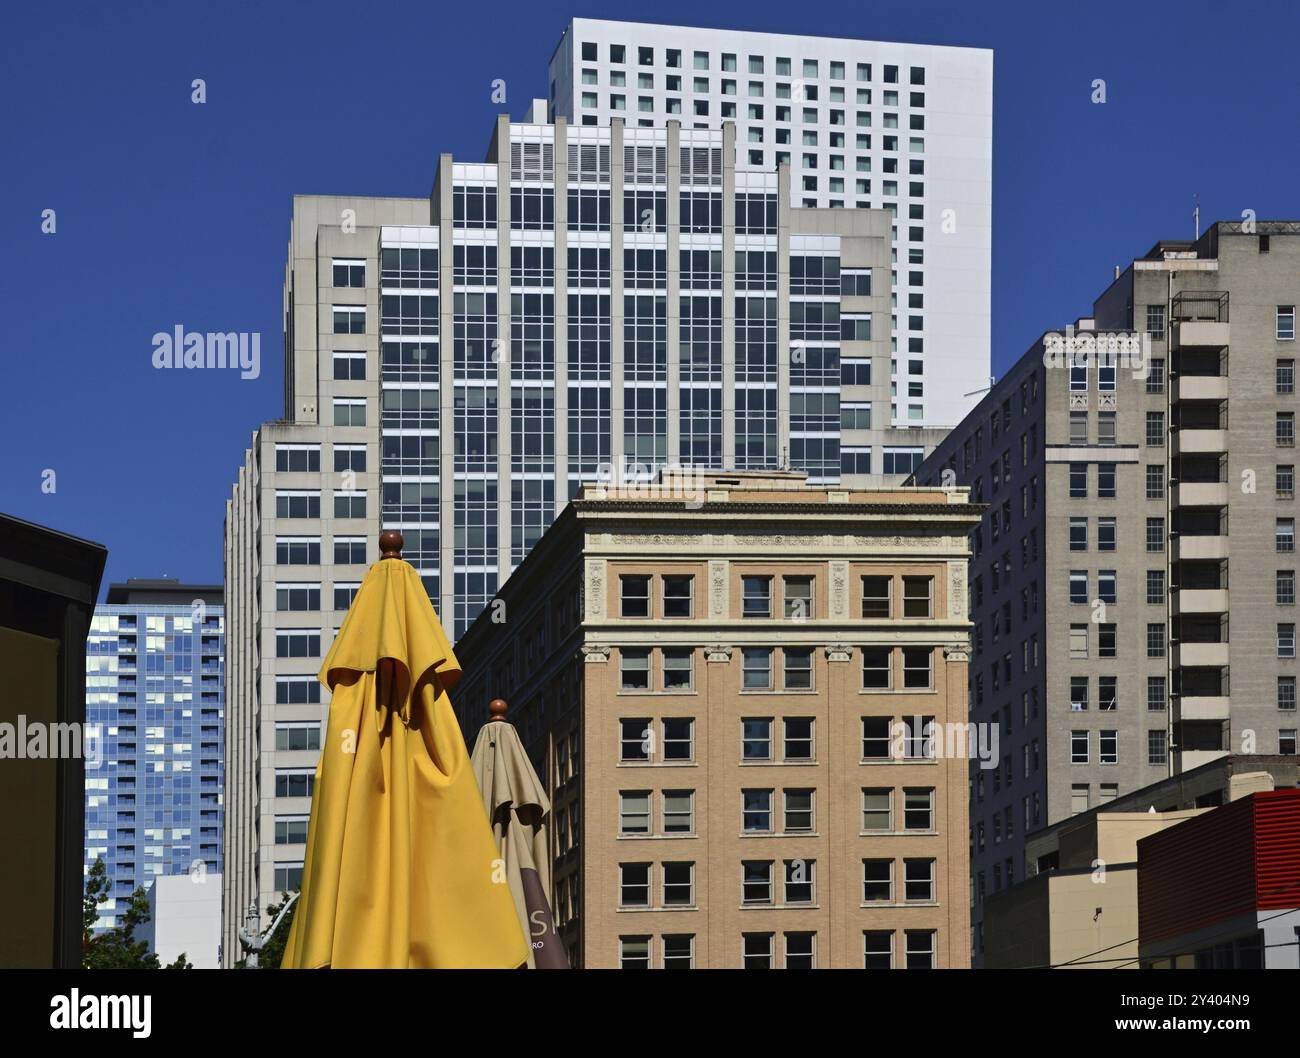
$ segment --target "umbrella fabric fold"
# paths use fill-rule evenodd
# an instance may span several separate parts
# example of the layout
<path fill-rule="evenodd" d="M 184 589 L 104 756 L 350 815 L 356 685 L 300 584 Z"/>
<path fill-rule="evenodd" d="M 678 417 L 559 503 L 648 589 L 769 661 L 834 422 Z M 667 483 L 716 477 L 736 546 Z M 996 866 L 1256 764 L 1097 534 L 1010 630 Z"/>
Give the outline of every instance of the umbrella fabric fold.
<path fill-rule="evenodd" d="M 317 769 L 300 896 L 282 963 L 285 968 L 513 968 L 526 963 L 528 953 L 460 729 L 447 694 L 461 670 L 417 572 L 403 560 L 384 558 L 371 567 L 318 674 L 331 693 L 328 730 Z"/>
<path fill-rule="evenodd" d="M 485 724 L 478 734 L 472 756 L 474 772 L 488 812 L 522 930 L 530 938 L 529 967 L 551 969 L 568 968 L 568 958 L 555 930 L 551 905 L 551 862 L 547 829 L 552 807 L 514 726 L 500 719 Z"/>

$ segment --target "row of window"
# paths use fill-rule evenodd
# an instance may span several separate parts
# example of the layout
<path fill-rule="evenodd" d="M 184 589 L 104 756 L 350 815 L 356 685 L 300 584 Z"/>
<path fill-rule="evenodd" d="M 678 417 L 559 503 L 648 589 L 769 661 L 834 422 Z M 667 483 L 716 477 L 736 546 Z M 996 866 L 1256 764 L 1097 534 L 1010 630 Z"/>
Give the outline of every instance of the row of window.
<path fill-rule="evenodd" d="M 748 58 L 748 71 L 752 74 L 765 74 L 769 60 L 776 76 L 793 76 L 794 64 L 792 58 L 779 56 L 774 59 L 752 53 Z M 628 65 L 627 47 L 623 44 L 611 43 L 607 45 L 607 61 L 614 65 Z M 800 67 L 802 79 L 816 79 L 821 76 L 822 60 L 804 58 Z M 846 80 L 847 63 L 840 60 L 830 60 L 825 63 L 828 79 L 834 81 Z M 664 48 L 663 65 L 670 69 L 682 69 L 683 51 L 677 48 Z M 599 62 L 599 46 L 597 42 L 585 41 L 580 43 L 580 59 L 584 62 Z M 656 66 L 656 49 L 651 46 L 637 46 L 636 53 L 638 66 Z M 707 50 L 693 50 L 692 69 L 704 71 L 710 70 L 713 59 Z M 883 84 L 900 84 L 900 66 L 886 63 L 880 71 Z M 727 72 L 736 72 L 738 59 L 737 54 L 724 52 L 719 54 L 717 69 Z M 855 78 L 860 82 L 873 81 L 873 63 L 858 62 L 855 66 Z M 908 71 L 910 85 L 924 86 L 926 82 L 925 67 L 911 66 Z"/>
<path fill-rule="evenodd" d="M 620 689 L 625 692 L 689 692 L 694 690 L 695 648 L 641 648 L 624 647 L 620 649 Z M 742 691 L 814 691 L 813 647 L 742 647 Z M 934 690 L 934 646 L 922 646 L 898 648 L 865 646 L 860 649 L 862 657 L 862 690 Z M 778 687 L 774 661 L 779 648 L 781 663 L 781 679 Z"/>
<path fill-rule="evenodd" d="M 894 760 L 924 761 L 938 758 L 944 733 L 932 716 L 911 715 L 896 719 L 891 716 L 862 717 L 861 761 L 875 763 Z M 696 761 L 694 718 L 663 718 L 658 723 L 647 717 L 619 719 L 619 762 L 623 764 L 690 764 Z M 787 762 L 814 762 L 813 721 L 809 718 L 786 718 L 784 724 L 783 760 Z M 747 718 L 742 721 L 742 762 L 759 763 L 774 760 L 755 754 L 771 752 L 771 720 L 767 718 Z"/>
<path fill-rule="evenodd" d="M 667 789 L 662 791 L 638 790 L 620 791 L 619 834 L 626 837 L 692 836 L 695 832 L 694 789 Z M 901 792 L 891 787 L 863 787 L 861 832 L 878 834 L 935 833 L 935 790 L 931 787 L 902 788 Z M 815 790 L 803 788 L 786 788 L 781 791 L 780 828 L 776 826 L 775 800 L 777 791 L 770 789 L 742 789 L 742 832 L 746 834 L 806 834 L 815 832 Z"/>
<path fill-rule="evenodd" d="M 931 930 L 905 930 L 899 951 L 895 931 L 863 931 L 863 965 L 865 969 L 931 969 L 936 967 L 936 932 Z M 654 935 L 624 935 L 619 938 L 619 966 L 624 969 L 690 969 L 695 967 L 695 934 L 661 934 L 656 945 Z M 817 967 L 817 933 L 813 931 L 786 931 L 781 934 L 781 967 L 788 969 L 813 969 Z M 776 933 L 747 932 L 742 934 L 742 964 L 745 969 L 769 969 L 778 968 Z"/>
<path fill-rule="evenodd" d="M 620 616 L 627 618 L 690 618 L 694 616 L 694 576 L 687 574 L 621 574 L 620 579 Z M 928 576 L 863 575 L 861 579 L 861 615 L 864 619 L 917 618 L 934 618 L 934 577 Z M 799 574 L 781 576 L 782 615 L 787 619 L 804 620 L 815 617 L 815 576 Z M 742 575 L 742 616 L 746 618 L 773 618 L 776 575 Z M 652 601 L 657 580 L 659 607 L 652 614 Z"/>
<path fill-rule="evenodd" d="M 692 861 L 619 863 L 619 908 L 623 910 L 651 910 L 696 908 L 696 864 Z M 936 860 L 932 858 L 903 858 L 901 869 L 895 859 L 863 858 L 861 904 L 865 906 L 892 906 L 936 903 L 937 898 Z M 746 906 L 811 906 L 817 903 L 817 860 L 796 858 L 782 861 L 779 892 L 774 884 L 775 860 L 742 860 L 742 904 Z"/>

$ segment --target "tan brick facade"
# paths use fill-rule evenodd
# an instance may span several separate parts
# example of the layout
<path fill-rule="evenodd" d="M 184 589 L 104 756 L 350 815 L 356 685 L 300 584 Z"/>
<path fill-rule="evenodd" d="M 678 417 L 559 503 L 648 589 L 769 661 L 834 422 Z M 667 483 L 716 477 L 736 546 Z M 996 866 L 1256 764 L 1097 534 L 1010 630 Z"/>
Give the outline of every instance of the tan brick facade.
<path fill-rule="evenodd" d="M 617 492 L 586 489 L 501 591 L 508 618 L 500 625 L 482 617 L 457 647 L 468 677 L 456 700 L 470 738 L 494 695 L 504 697 L 554 795 L 557 921 L 577 965 L 864 967 L 868 945 L 894 965 L 969 966 L 967 759 L 925 758 L 915 742 L 908 758 L 871 757 L 864 719 L 932 718 L 939 724 L 965 724 L 968 638 L 965 599 L 966 533 L 977 516 L 963 493 L 939 490 L 832 493 L 804 486 L 797 475 L 726 475 L 729 487 L 694 511 L 672 499 L 620 499 Z M 889 578 L 888 617 L 863 618 L 863 577 Z M 890 871 L 867 902 L 865 860 Z M 868 666 L 888 688 L 863 689 Z M 577 596 L 585 612 L 563 620 Z M 549 633 L 540 615 L 554 614 Z"/>

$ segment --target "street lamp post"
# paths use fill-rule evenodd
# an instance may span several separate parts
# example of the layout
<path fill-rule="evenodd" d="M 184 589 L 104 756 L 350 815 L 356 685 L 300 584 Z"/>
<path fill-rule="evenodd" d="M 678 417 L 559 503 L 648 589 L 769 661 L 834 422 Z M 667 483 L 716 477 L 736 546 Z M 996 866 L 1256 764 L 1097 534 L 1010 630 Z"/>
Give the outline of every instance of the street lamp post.
<path fill-rule="evenodd" d="M 258 968 L 259 953 L 270 939 L 292 905 L 297 900 L 299 893 L 295 892 L 288 899 L 275 920 L 264 934 L 260 932 L 260 916 L 256 899 L 250 901 L 245 920 L 245 928 L 240 931 L 239 939 L 246 951 L 246 968 Z"/>

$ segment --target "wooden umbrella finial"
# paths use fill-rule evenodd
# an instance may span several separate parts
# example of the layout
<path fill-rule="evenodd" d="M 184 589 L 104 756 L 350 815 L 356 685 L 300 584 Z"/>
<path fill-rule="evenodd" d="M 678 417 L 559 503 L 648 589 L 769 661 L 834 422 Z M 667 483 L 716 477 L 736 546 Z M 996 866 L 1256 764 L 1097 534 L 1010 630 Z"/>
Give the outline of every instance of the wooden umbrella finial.
<path fill-rule="evenodd" d="M 491 721 L 505 721 L 508 708 L 507 702 L 504 699 L 498 698 L 490 702 L 488 707 Z"/>
<path fill-rule="evenodd" d="M 397 530 L 384 530 L 379 537 L 379 544 L 381 552 L 381 559 L 395 558 L 400 560 L 404 542 L 403 534 Z"/>

